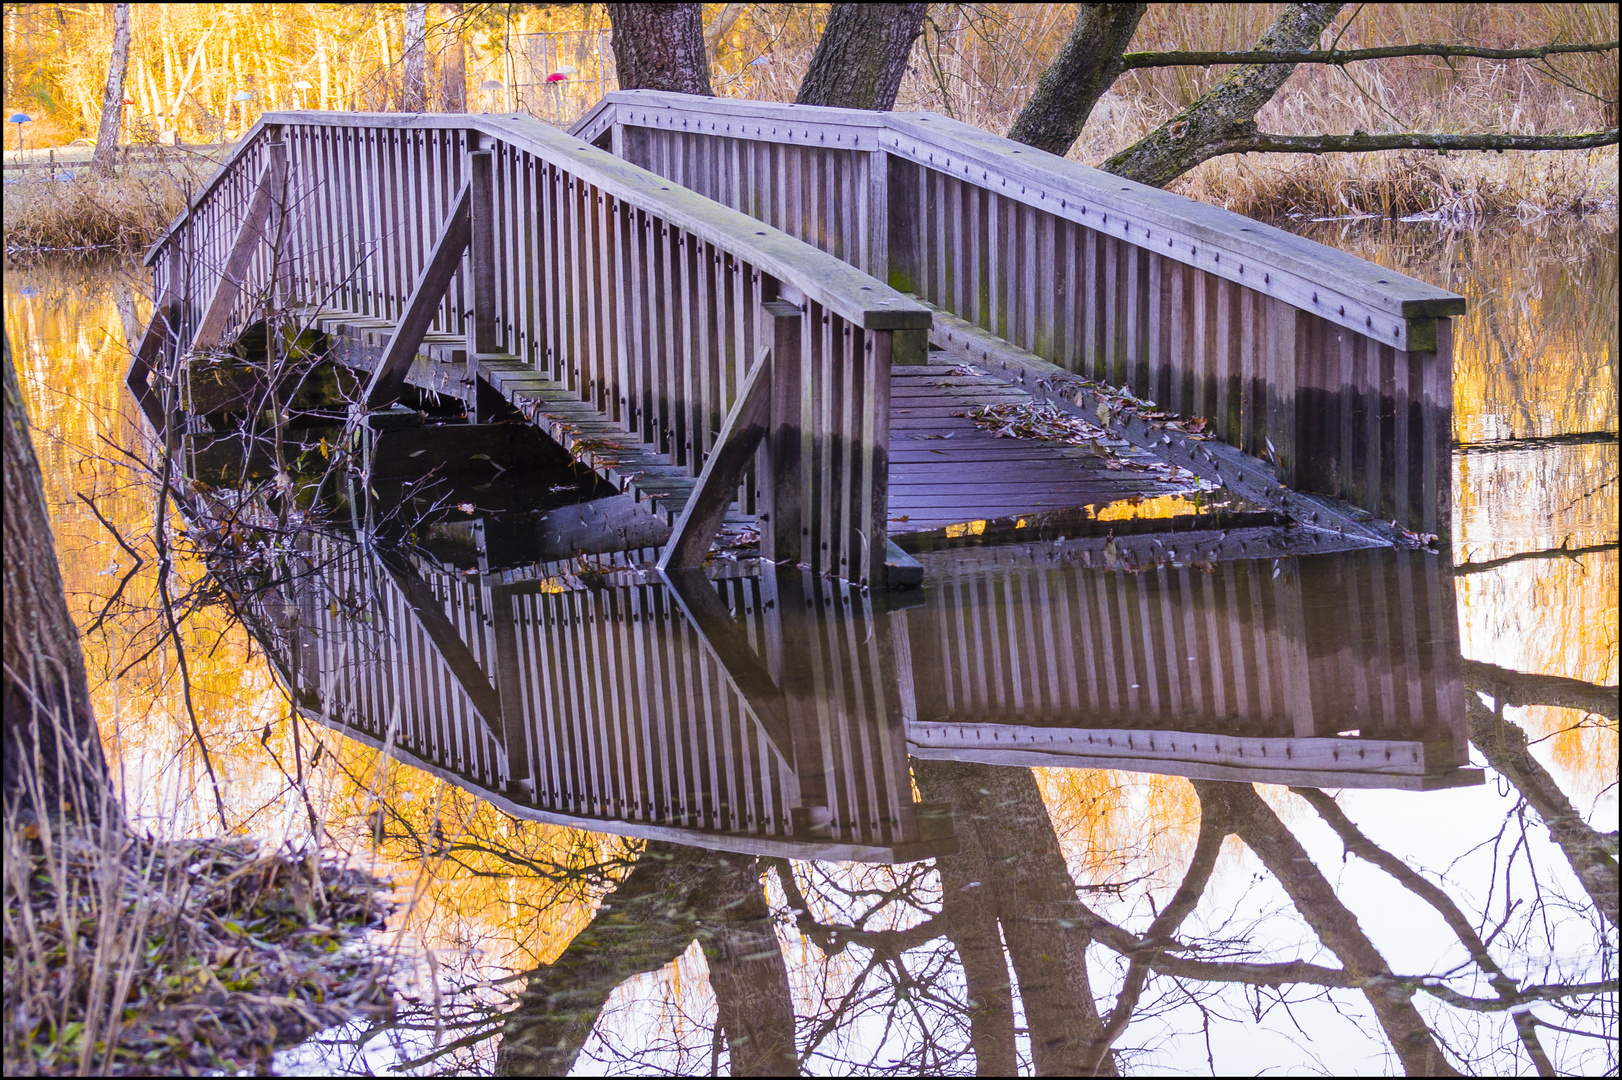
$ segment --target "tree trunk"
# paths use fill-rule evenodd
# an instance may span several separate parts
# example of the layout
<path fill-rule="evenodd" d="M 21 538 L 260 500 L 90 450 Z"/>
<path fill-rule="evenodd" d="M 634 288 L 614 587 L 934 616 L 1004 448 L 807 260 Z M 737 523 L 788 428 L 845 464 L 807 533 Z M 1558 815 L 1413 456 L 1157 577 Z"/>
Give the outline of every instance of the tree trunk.
<path fill-rule="evenodd" d="M 778 1076 L 799 1074 L 792 1003 L 786 967 L 754 860 L 731 855 L 713 876 L 699 915 L 708 935 L 705 951 L 711 986 L 717 998 L 718 1024 L 726 1035 L 732 1076 Z"/>
<path fill-rule="evenodd" d="M 1083 129 L 1093 107 L 1121 73 L 1123 55 L 1148 5 L 1144 4 L 1080 4 L 1074 28 L 1064 48 L 1044 72 L 1036 88 L 1008 133 L 1008 138 L 1064 157 Z"/>
<path fill-rule="evenodd" d="M 1220 155 L 1224 142 L 1256 133 L 1255 114 L 1274 96 L 1294 71 L 1295 64 L 1253 64 L 1240 66 L 1176 116 L 1129 148 L 1111 157 L 1103 166 L 1105 171 L 1160 188 L 1209 158 Z M 1288 4 L 1254 46 L 1257 50 L 1311 50 L 1343 4 Z"/>
<path fill-rule="evenodd" d="M 630 3 L 606 5 L 612 28 L 612 40 L 620 89 L 650 89 L 709 96 L 713 96 L 704 39 L 700 3 Z"/>
<path fill-rule="evenodd" d="M 1281 885 L 1321 943 L 1338 957 L 1344 969 L 1369 980 L 1361 989 L 1408 1076 L 1460 1076 L 1446 1058 L 1412 999 L 1415 991 L 1392 976 L 1391 969 L 1296 838 L 1248 783 L 1192 780 L 1204 813 L 1223 814 L 1229 827 L 1250 847 Z"/>
<path fill-rule="evenodd" d="M 1077 1075 L 1102 1031 L 1085 961 L 1093 916 L 1080 902 L 1043 802 L 1030 769 L 922 759 L 914 761 L 914 774 L 924 799 L 951 804 L 960 853 L 939 859 L 943 883 L 964 877 L 987 891 L 996 910 L 1018 985 L 1030 1034 L 1034 1071 L 1039 1075 Z M 1099 1074 L 1115 1075 L 1112 1059 L 1102 1061 Z"/>
<path fill-rule="evenodd" d="M 68 610 L 44 494 L 40 466 L 31 443 L 27 414 L 7 335 L 4 339 L 3 716 L 3 776 L 4 818 L 9 828 L 16 820 L 71 807 L 83 820 L 96 821 L 112 816 L 110 780 L 88 689 L 78 630 Z"/>
<path fill-rule="evenodd" d="M 914 44 L 921 31 L 927 4 L 883 4 L 837 3 L 831 7 L 827 23 L 796 98 L 796 104 L 803 104 L 884 111 L 892 109 Z"/>
<path fill-rule="evenodd" d="M 129 3 L 113 4 L 113 40 L 96 143 L 91 163 L 91 175 L 101 177 L 112 176 L 121 128 L 122 104 L 131 37 Z"/>
<path fill-rule="evenodd" d="M 997 911 L 992 892 L 984 881 L 990 866 L 976 828 L 956 827 L 960 847 L 957 854 L 936 859 L 942 890 L 941 914 L 948 938 L 956 949 L 965 974 L 971 1045 L 975 1058 L 978 1076 L 1015 1076 L 1018 1071 L 1011 983 L 1008 964 L 997 926 Z M 914 767 L 927 798 L 942 799 L 951 777 L 933 775 L 942 771 L 933 761 L 914 760 Z"/>
<path fill-rule="evenodd" d="M 715 17 L 705 32 L 705 42 L 707 53 L 713 58 L 722 38 L 728 33 L 748 5 L 741 3 L 728 3 Z"/>
<path fill-rule="evenodd" d="M 1502 700 L 1497 712 L 1489 711 L 1473 693 L 1465 695 L 1470 738 L 1492 769 L 1508 780 L 1538 814 L 1600 912 L 1614 926 L 1618 925 L 1619 878 L 1615 834 L 1603 835 L 1584 820 L 1547 770 L 1531 755 L 1525 731 L 1502 716 Z"/>
<path fill-rule="evenodd" d="M 465 6 L 461 3 L 441 4 L 442 12 L 446 21 L 445 30 L 449 40 L 445 47 L 441 61 L 440 96 L 440 111 L 447 113 L 467 113 L 466 86 L 466 63 L 463 19 Z"/>
<path fill-rule="evenodd" d="M 517 1008 L 507 1015 L 496 1062 L 497 1075 L 561 1076 L 570 1072 L 612 990 L 631 977 L 659 969 L 681 955 L 696 937 L 705 949 L 735 1075 L 797 1073 L 792 1010 L 786 971 L 753 859 L 650 840 L 634 870 L 607 897 L 595 917 L 555 962 L 532 972 Z"/>
<path fill-rule="evenodd" d="M 427 105 L 426 3 L 405 4 L 403 47 L 402 111 L 416 113 L 426 112 Z"/>

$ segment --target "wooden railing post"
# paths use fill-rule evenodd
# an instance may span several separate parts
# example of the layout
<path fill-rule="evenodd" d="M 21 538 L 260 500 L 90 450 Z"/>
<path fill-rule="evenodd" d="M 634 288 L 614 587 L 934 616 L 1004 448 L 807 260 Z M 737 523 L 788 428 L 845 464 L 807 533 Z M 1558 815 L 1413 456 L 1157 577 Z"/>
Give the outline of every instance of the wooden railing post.
<path fill-rule="evenodd" d="M 469 154 L 470 212 L 471 229 L 469 249 L 472 283 L 473 320 L 469 335 L 469 364 L 472 369 L 478 354 L 505 352 L 505 347 L 499 336 L 496 321 L 496 284 L 494 235 L 493 152 L 489 150 L 475 150 Z"/>
<path fill-rule="evenodd" d="M 860 241 L 863 246 L 860 265 L 867 273 L 881 281 L 887 281 L 889 272 L 889 168 L 890 156 L 881 150 L 870 153 L 867 229 Z"/>
<path fill-rule="evenodd" d="M 1265 313 L 1266 413 L 1262 445 L 1280 484 L 1295 486 L 1297 457 L 1296 438 L 1299 345 L 1299 312 L 1295 307 L 1275 297 L 1264 297 L 1263 301 Z"/>
<path fill-rule="evenodd" d="M 762 338 L 771 342 L 772 379 L 769 429 L 765 441 L 765 461 L 760 473 L 759 513 L 761 555 L 766 561 L 796 563 L 809 560 L 803 546 L 808 542 L 808 529 L 803 521 L 802 447 L 804 403 L 801 311 L 797 305 L 784 300 L 772 300 L 762 304 Z"/>

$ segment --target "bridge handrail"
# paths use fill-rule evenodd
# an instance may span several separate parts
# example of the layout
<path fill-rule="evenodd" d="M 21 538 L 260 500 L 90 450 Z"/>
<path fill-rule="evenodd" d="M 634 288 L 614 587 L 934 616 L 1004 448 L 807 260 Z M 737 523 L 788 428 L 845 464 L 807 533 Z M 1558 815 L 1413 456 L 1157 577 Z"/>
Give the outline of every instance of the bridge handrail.
<path fill-rule="evenodd" d="M 499 139 L 540 158 L 566 164 L 571 174 L 741 257 L 835 313 L 867 329 L 927 329 L 931 319 L 926 307 L 836 258 L 811 249 L 788 234 L 671 183 L 528 116 L 509 116 L 286 111 L 265 113 L 205 185 L 188 208 L 153 244 L 142 261 L 152 266 L 179 228 L 204 204 L 256 142 L 283 125 L 389 129 L 470 130 Z"/>
<path fill-rule="evenodd" d="M 950 174 L 1024 186 L 1014 199 L 1271 296 L 1337 324 L 1404 349 L 1434 341 L 1433 327 L 1409 327 L 1409 323 L 1464 313 L 1464 299 L 1457 294 L 1233 212 L 1097 170 L 929 112 L 889 113 L 728 99 L 721 110 L 689 95 L 643 90 L 610 92 L 571 129 L 584 139 L 597 140 L 618 118 L 641 126 L 682 128 L 703 134 L 764 137 L 776 142 L 829 145 L 884 152 Z"/>

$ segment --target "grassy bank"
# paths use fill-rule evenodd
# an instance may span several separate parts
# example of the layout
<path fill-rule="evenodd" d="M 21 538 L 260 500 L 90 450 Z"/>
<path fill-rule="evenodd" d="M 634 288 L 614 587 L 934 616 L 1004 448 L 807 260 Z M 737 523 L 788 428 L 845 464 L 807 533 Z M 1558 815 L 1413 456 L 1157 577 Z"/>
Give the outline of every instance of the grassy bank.
<path fill-rule="evenodd" d="M 46 171 L 7 172 L 4 193 L 3 227 L 5 251 L 9 254 L 36 252 L 106 252 L 139 253 L 186 207 L 188 195 L 214 167 L 212 162 L 141 170 L 130 175 L 101 178 L 90 177 L 85 169 L 67 179 L 53 179 Z"/>
<path fill-rule="evenodd" d="M 42 820 L 4 838 L 4 1071 L 9 1075 L 171 1074 L 204 1070 L 265 1072 L 274 1049 L 365 1012 L 386 1008 L 383 960 L 371 950 L 347 948 L 365 927 L 380 923 L 385 912 L 379 882 L 356 871 L 338 872 L 312 858 L 258 850 L 248 841 L 148 842 L 120 830 L 66 826 Z"/>

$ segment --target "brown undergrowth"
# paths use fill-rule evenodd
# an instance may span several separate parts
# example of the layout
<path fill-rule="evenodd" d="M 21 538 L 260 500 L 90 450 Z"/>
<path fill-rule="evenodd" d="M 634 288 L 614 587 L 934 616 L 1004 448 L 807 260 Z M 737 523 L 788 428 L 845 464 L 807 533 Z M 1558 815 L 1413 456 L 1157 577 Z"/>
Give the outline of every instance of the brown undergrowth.
<path fill-rule="evenodd" d="M 52 174 L 44 171 L 6 173 L 3 216 L 4 242 L 6 253 L 141 252 L 187 207 L 187 195 L 213 167 L 212 161 L 137 171 L 109 178 L 93 178 L 83 169 Z"/>
<path fill-rule="evenodd" d="M 1506 153 L 1402 151 L 1314 155 L 1266 153 L 1222 156 L 1203 163 L 1168 186 L 1181 194 L 1262 219 L 1289 217 L 1425 216 L 1463 222 L 1497 213 L 1532 220 L 1546 216 L 1618 211 L 1618 148 Z M 1616 125 L 1617 53 L 1610 51 L 1550 63 L 1416 57 L 1333 66 L 1304 64 L 1256 118 L 1260 130 L 1287 135 L 1411 132 L 1549 134 L 1608 129 Z M 937 111 L 996 134 L 1006 134 L 1075 21 L 1071 5 L 966 4 L 932 7 L 896 101 L 896 109 Z M 1343 49 L 1429 41 L 1504 48 L 1560 41 L 1606 41 L 1618 36 L 1615 4 L 1347 5 L 1327 37 Z M 1095 167 L 1168 121 L 1233 70 L 1215 66 L 1138 69 L 1123 74 L 1097 104 L 1068 158 Z M 712 73 L 718 95 L 792 101 L 822 25 L 808 10 L 794 15 L 772 9 L 739 20 L 730 32 Z M 1151 4 L 1129 51 L 1240 50 L 1250 47 L 1278 12 L 1269 4 Z"/>
<path fill-rule="evenodd" d="M 84 827 L 39 818 L 6 837 L 4 860 L 4 1066 L 6 1075 L 159 1074 L 268 1069 L 273 1050 L 361 1014 L 387 1012 L 386 956 L 358 942 L 364 929 L 383 924 L 386 884 L 356 870 L 340 871 L 312 856 L 295 856 L 240 840 L 154 842 L 131 835 L 120 826 Z"/>

